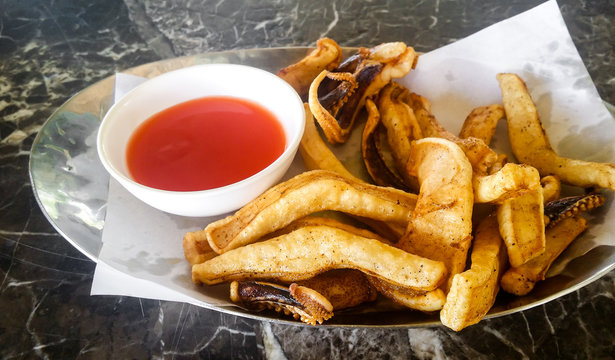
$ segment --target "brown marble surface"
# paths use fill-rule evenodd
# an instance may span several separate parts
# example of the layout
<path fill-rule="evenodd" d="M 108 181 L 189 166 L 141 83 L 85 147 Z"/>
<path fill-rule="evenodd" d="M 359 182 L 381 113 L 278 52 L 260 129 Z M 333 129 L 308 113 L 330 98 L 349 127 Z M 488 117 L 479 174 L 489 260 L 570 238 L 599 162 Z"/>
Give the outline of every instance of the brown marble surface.
<path fill-rule="evenodd" d="M 34 197 L 28 175 L 29 150 L 39 129 L 52 112 L 75 93 L 119 70 L 161 59 L 219 50 L 312 45 L 321 36 L 333 37 L 343 46 L 372 45 L 387 41 L 402 40 L 421 51 L 429 51 L 537 5 L 542 1 L 393 1 L 290 1 L 96 0 L 0 0 L 0 28 L 0 309 L 0 357 L 7 358 L 258 358 L 279 359 L 366 358 L 612 358 L 615 353 L 615 276 L 612 272 L 588 286 L 542 306 L 508 316 L 487 320 L 456 334 L 444 327 L 379 329 L 336 328 L 331 329 L 275 324 L 245 319 L 180 303 L 114 296 L 89 296 L 95 264 L 70 245 L 46 220 Z M 603 99 L 615 104 L 615 26 L 615 2 L 560 0 L 559 5 L 571 35 Z"/>

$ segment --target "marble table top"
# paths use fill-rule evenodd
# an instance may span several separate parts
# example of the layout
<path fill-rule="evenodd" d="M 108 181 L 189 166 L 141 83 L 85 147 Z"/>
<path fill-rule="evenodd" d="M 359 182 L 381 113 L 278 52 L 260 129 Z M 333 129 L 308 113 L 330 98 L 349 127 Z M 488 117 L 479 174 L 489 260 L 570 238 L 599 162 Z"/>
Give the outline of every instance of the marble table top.
<path fill-rule="evenodd" d="M 541 0 L 485 1 L 458 0 L 422 1 L 287 1 L 95 0 L 49 1 L 37 0 L 7 0 L 0 2 L 0 222 L 0 357 L 5 358 L 261 358 L 273 359 L 372 358 L 610 358 L 615 356 L 615 275 L 613 271 L 580 290 L 530 310 L 485 321 L 457 333 L 442 327 L 379 329 L 294 326 L 251 320 L 180 303 L 116 296 L 89 296 L 95 263 L 71 246 L 48 222 L 36 202 L 28 176 L 29 151 L 38 130 L 55 109 L 80 90 L 120 70 L 157 60 L 220 50 L 313 45 L 319 37 L 329 36 L 344 46 L 361 46 L 401 40 L 421 51 L 429 51 L 540 4 Z M 604 101 L 615 103 L 615 26 L 615 5 L 613 1 L 559 0 L 559 6 L 574 41 Z"/>

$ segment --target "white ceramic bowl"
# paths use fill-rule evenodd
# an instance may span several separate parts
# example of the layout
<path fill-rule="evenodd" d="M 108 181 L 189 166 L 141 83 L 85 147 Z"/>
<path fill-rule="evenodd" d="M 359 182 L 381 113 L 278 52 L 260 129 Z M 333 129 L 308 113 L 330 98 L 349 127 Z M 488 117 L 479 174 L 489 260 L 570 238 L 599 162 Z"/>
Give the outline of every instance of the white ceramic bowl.
<path fill-rule="evenodd" d="M 149 205 L 166 212 L 186 216 L 213 216 L 236 210 L 255 198 L 280 180 L 288 169 L 294 158 L 304 130 L 305 120 L 305 113 L 302 101 L 292 87 L 275 75 L 260 69 L 241 65 L 223 64 L 207 64 L 194 66 L 166 73 L 149 80 L 138 86 L 111 107 L 101 123 L 97 139 L 97 150 L 102 163 L 111 176 L 136 197 Z M 265 169 L 246 179 L 223 187 L 200 191 L 168 191 L 152 188 L 138 183 L 130 177 L 126 164 L 126 147 L 131 134 L 141 123 L 160 111 L 179 103 L 206 96 L 230 96 L 250 100 L 259 104 L 273 113 L 282 125 L 286 138 L 286 146 L 282 155 Z"/>

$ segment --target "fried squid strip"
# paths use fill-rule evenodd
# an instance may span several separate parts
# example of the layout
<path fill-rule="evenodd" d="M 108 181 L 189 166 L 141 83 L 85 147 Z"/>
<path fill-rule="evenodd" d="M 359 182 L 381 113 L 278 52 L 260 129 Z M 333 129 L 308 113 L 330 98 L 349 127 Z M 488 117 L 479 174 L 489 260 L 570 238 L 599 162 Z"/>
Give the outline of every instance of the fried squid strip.
<path fill-rule="evenodd" d="M 315 290 L 329 300 L 332 305 L 334 310 L 340 310 L 356 306 L 366 302 L 376 301 L 377 291 L 369 282 L 367 276 L 358 270 L 344 269 L 339 270 L 332 270 L 303 281 L 297 282 L 298 285 Z"/>
<path fill-rule="evenodd" d="M 336 112 L 334 109 L 341 107 L 337 103 L 343 104 L 356 90 L 358 84 L 351 73 L 333 73 L 323 70 L 314 80 L 310 86 L 308 96 L 308 101 L 311 112 L 323 131 L 323 132 L 329 143 L 335 144 L 345 142 L 350 134 L 351 127 L 348 125 L 343 128 L 335 117 Z M 328 109 L 321 103 L 318 94 L 318 89 L 325 78 L 331 78 L 343 82 L 336 89 L 336 97 L 341 98 Z"/>
<path fill-rule="evenodd" d="M 541 185 L 543 190 L 543 194 L 544 202 L 547 203 L 556 200 L 560 198 L 561 190 L 561 183 L 557 177 L 553 176 L 546 176 L 541 179 Z"/>
<path fill-rule="evenodd" d="M 418 182 L 416 178 L 409 175 L 406 170 L 406 166 L 410 155 L 410 141 L 424 138 L 413 111 L 403 100 L 410 92 L 405 88 L 393 81 L 381 90 L 378 99 L 378 107 L 381 117 L 381 122 L 386 130 L 388 143 L 397 171 L 402 176 L 407 187 L 418 193 Z"/>
<path fill-rule="evenodd" d="M 298 62 L 280 70 L 277 75 L 286 81 L 296 90 L 299 95 L 303 98 L 307 95 L 310 85 L 316 76 L 324 70 L 331 70 L 339 66 L 342 58 L 342 50 L 338 44 L 333 40 L 328 38 L 322 38 L 317 41 L 315 49 L 309 54 Z"/>
<path fill-rule="evenodd" d="M 373 180 L 377 185 L 393 187 L 404 190 L 408 189 L 402 178 L 396 173 L 390 170 L 385 161 L 381 155 L 379 140 L 380 116 L 378 109 L 375 104 L 371 99 L 367 99 L 366 104 L 366 108 L 368 112 L 368 116 L 362 136 L 362 156 L 367 170 Z"/>
<path fill-rule="evenodd" d="M 308 279 L 326 271 L 336 269 L 354 269 L 399 286 L 407 287 L 416 291 L 430 291 L 438 287 L 447 273 L 443 262 L 431 260 L 415 255 L 385 244 L 377 240 L 361 237 L 340 229 L 323 226 L 307 226 L 269 240 L 251 244 L 231 250 L 209 260 L 192 267 L 193 282 L 211 285 L 229 281 L 237 281 L 261 279 L 270 279 L 285 282 L 295 282 Z"/>
<path fill-rule="evenodd" d="M 336 210 L 356 216 L 392 223 L 407 223 L 416 202 L 416 195 L 407 193 L 397 189 L 381 187 L 350 179 L 329 171 L 313 170 L 299 175 L 273 187 L 232 215 L 208 225 L 205 229 L 208 241 L 213 250 L 220 253 L 254 242 L 266 234 L 282 228 L 295 220 L 316 212 L 326 210 Z"/>
<path fill-rule="evenodd" d="M 446 303 L 440 313 L 441 322 L 446 326 L 456 331 L 477 323 L 486 315 L 494 303 L 499 289 L 499 280 L 507 263 L 507 259 L 504 244 L 500 236 L 496 217 L 492 215 L 486 218 L 479 225 L 472 245 L 471 258 L 471 268 L 454 276 L 451 287 L 446 299 Z"/>
<path fill-rule="evenodd" d="M 521 78 L 515 74 L 502 74 L 497 75 L 502 93 L 502 97 L 508 123 L 509 136 L 513 152 L 519 161 L 536 167 L 542 175 L 556 175 L 562 182 L 582 187 L 592 187 L 596 186 L 615 190 L 615 164 L 605 163 L 598 163 L 560 157 L 552 148 L 549 142 L 548 137 L 540 121 L 538 113 L 525 84 Z"/>
<path fill-rule="evenodd" d="M 546 203 L 545 208 L 545 222 L 547 223 L 547 227 L 551 227 L 564 219 L 575 216 L 580 213 L 595 209 L 603 205 L 606 200 L 604 196 L 598 193 L 594 193 L 578 196 L 574 196 L 562 198 Z"/>
<path fill-rule="evenodd" d="M 512 266 L 519 266 L 540 255 L 545 250 L 545 227 L 544 208 L 543 189 L 539 187 L 530 190 L 515 198 L 509 199 L 503 202 L 496 210 L 500 229 L 500 233 L 506 245 L 509 257 L 509 261 Z"/>
<path fill-rule="evenodd" d="M 475 202 L 480 203 L 486 202 L 499 204 L 497 211 L 500 231 L 508 250 L 509 260 L 514 266 L 518 266 L 543 252 L 545 244 L 544 226 L 545 228 L 543 189 L 540 182 L 540 176 L 537 170 L 529 165 L 508 163 L 492 175 L 481 176 L 475 175 L 473 179 Z"/>
<path fill-rule="evenodd" d="M 299 318 L 304 322 L 312 325 L 321 324 L 333 316 L 333 306 L 324 296 L 314 290 L 293 284 L 290 288 L 272 283 L 251 281 L 242 282 L 232 281 L 230 288 L 230 297 L 233 302 L 254 311 L 261 311 L 265 309 L 272 309 L 287 315 L 292 315 L 295 319 Z"/>
<path fill-rule="evenodd" d="M 418 56 L 414 49 L 401 42 L 383 43 L 371 49 L 361 48 L 357 54 L 341 64 L 339 68 L 331 72 L 324 71 L 311 83 L 308 97 L 311 110 L 323 130 L 328 141 L 332 143 L 344 143 L 348 138 L 357 116 L 363 107 L 367 98 L 377 94 L 381 89 L 393 79 L 405 76 L 416 64 Z M 330 81 L 324 81 L 327 78 L 340 81 L 339 85 L 333 87 Z"/>
<path fill-rule="evenodd" d="M 530 190 L 541 188 L 539 172 L 536 169 L 528 165 L 522 164 L 507 163 L 498 171 L 491 175 L 479 176 L 474 176 L 473 181 L 474 195 L 476 203 L 501 203 L 508 199 L 514 198 Z"/>
<path fill-rule="evenodd" d="M 453 275 L 465 270 L 467 252 L 471 243 L 473 199 L 472 178 L 472 168 L 467 158 L 459 146 L 448 140 L 437 138 L 425 138 L 412 143 L 411 154 L 407 170 L 418 178 L 420 185 L 420 193 L 409 223 L 407 232 L 400 240 L 397 246 L 407 251 L 428 258 L 444 262 L 449 272 L 449 280 L 443 289 L 447 292 Z"/>
<path fill-rule="evenodd" d="M 187 232 L 183 238 L 183 243 L 184 255 L 189 264 L 192 265 L 198 264 L 217 256 L 217 254 L 209 245 L 206 235 L 203 231 L 195 231 L 193 232 Z"/>
<path fill-rule="evenodd" d="M 555 259 L 567 248 L 569 244 L 587 228 L 587 222 L 582 216 L 579 215 L 563 220 L 551 228 L 547 229 L 546 234 L 547 239 L 545 251 L 539 256 L 518 267 L 512 267 L 505 272 L 501 280 L 501 286 L 503 290 L 509 293 L 520 296 L 528 294 L 534 287 L 537 282 L 543 280 L 549 268 Z"/>
<path fill-rule="evenodd" d="M 490 168 L 498 162 L 498 155 L 481 140 L 476 138 L 466 138 L 462 139 L 447 131 L 428 110 L 424 108 L 414 109 L 416 118 L 420 126 L 424 137 L 436 137 L 445 139 L 453 142 L 461 147 L 471 164 L 474 172 L 480 175 L 488 174 Z"/>
<path fill-rule="evenodd" d="M 320 135 L 316 126 L 314 118 L 307 104 L 305 104 L 306 122 L 304 133 L 299 148 L 303 160 L 305 165 L 308 170 L 327 170 L 332 171 L 346 177 L 359 181 L 361 180 L 352 175 L 327 146 Z"/>
<path fill-rule="evenodd" d="M 376 278 L 370 277 L 369 278 L 370 283 L 382 294 L 400 305 L 413 309 L 425 312 L 431 312 L 441 310 L 446 301 L 446 296 L 440 288 L 431 291 L 423 292 L 418 292 L 405 288 L 393 285 Z"/>
<path fill-rule="evenodd" d="M 315 121 L 309 109 L 307 104 L 303 104 L 306 108 L 306 125 L 303 137 L 300 144 L 299 149 L 305 165 L 308 170 L 329 170 L 358 182 L 363 181 L 351 174 L 327 146 L 320 135 L 316 126 Z M 364 217 L 357 217 L 359 220 L 387 238 L 396 241 L 402 235 L 405 230 L 405 225 L 399 225 L 392 223 L 387 223 L 378 221 Z M 379 186 L 384 184 L 377 183 Z"/>
<path fill-rule="evenodd" d="M 471 112 L 466 118 L 460 131 L 459 137 L 463 139 L 473 137 L 482 140 L 487 145 L 489 145 L 494 134 L 499 120 L 505 117 L 505 114 L 503 106 L 499 104 L 492 104 L 494 105 L 483 106 L 473 109 Z"/>
<path fill-rule="evenodd" d="M 287 286 L 266 282 L 250 281 L 232 282 L 230 288 L 230 297 L 233 302 L 254 311 L 261 311 L 265 309 L 273 309 L 312 325 L 320 324 L 334 316 L 334 311 L 352 307 L 376 300 L 377 292 L 370 284 L 365 275 L 359 271 L 345 269 L 329 271 L 302 282 L 291 284 Z"/>
<path fill-rule="evenodd" d="M 285 227 L 279 230 L 269 234 L 262 238 L 263 240 L 272 238 L 287 234 L 300 228 L 307 226 L 317 226 L 322 225 L 337 228 L 348 232 L 358 236 L 375 239 L 392 246 L 392 242 L 376 233 L 373 232 L 367 229 L 357 227 L 331 217 L 319 216 L 313 215 L 315 216 L 308 216 L 294 221 Z"/>

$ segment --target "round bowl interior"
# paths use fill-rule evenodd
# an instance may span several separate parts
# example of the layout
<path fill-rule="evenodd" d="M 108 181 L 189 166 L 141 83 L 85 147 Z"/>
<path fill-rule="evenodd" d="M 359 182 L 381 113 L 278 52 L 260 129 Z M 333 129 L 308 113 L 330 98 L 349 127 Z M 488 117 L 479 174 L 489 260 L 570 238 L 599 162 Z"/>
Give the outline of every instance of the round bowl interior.
<path fill-rule="evenodd" d="M 145 82 L 131 91 L 111 108 L 102 121 L 97 138 L 98 153 L 103 164 L 109 173 L 133 194 L 147 203 L 162 210 L 180 215 L 199 216 L 215 215 L 234 210 L 251 200 L 280 179 L 294 158 L 303 132 L 305 117 L 303 103 L 292 87 L 273 74 L 260 69 L 242 65 L 224 64 L 208 64 L 194 66 L 166 73 Z M 126 159 L 126 146 L 132 134 L 140 124 L 155 114 L 169 107 L 190 100 L 207 96 L 227 96 L 246 99 L 259 104 L 273 113 L 282 125 L 286 139 L 286 146 L 283 154 L 266 168 L 253 176 L 236 183 L 226 186 L 209 190 L 185 192 L 166 191 L 147 187 L 134 181 L 127 170 Z M 216 203 L 215 197 L 220 197 L 220 203 Z M 179 201 L 184 204 L 173 203 Z"/>

